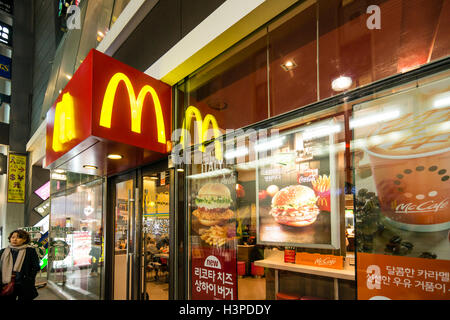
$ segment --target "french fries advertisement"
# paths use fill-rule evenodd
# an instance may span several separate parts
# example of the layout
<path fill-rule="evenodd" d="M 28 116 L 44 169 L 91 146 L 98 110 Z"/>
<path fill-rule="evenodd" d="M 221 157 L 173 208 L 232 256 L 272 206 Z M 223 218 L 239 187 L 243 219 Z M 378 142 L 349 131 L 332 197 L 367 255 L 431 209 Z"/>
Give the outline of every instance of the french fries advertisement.
<path fill-rule="evenodd" d="M 318 198 L 317 203 L 316 203 L 320 210 L 328 211 L 329 212 L 331 211 L 330 206 L 330 178 L 326 175 L 325 174 L 317 177 L 316 180 L 312 181 L 313 190 Z"/>

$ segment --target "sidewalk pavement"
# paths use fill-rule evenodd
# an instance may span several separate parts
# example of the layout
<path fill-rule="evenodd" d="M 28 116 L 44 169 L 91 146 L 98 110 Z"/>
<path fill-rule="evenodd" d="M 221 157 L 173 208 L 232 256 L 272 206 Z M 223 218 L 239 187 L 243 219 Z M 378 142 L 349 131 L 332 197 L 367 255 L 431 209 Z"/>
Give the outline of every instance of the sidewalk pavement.
<path fill-rule="evenodd" d="M 37 289 L 39 294 L 37 298 L 33 299 L 36 300 L 63 300 L 56 294 L 46 285 L 46 286 Z"/>

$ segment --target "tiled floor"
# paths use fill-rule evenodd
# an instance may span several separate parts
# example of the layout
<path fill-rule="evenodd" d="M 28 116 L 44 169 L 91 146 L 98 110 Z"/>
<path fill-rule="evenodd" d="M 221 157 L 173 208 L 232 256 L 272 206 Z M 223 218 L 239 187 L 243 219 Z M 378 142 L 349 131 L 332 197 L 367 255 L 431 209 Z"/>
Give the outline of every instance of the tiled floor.
<path fill-rule="evenodd" d="M 263 278 L 244 277 L 239 279 L 238 280 L 238 300 L 266 300 L 266 280 L 267 279 Z"/>
<path fill-rule="evenodd" d="M 266 282 L 265 278 L 259 278 L 246 277 L 238 279 L 238 296 L 239 300 L 266 300 Z M 169 284 L 165 282 L 159 281 L 153 281 L 147 283 L 147 291 L 149 295 L 149 300 L 167 300 L 169 291 Z M 39 296 L 34 300 L 63 300 L 50 289 L 46 285 L 45 287 L 38 289 Z"/>

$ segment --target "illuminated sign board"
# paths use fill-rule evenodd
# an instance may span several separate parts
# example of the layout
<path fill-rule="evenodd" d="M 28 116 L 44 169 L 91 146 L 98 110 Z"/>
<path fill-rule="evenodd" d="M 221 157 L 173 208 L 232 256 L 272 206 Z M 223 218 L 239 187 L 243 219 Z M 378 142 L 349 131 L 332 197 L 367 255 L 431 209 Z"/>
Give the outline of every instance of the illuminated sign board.
<path fill-rule="evenodd" d="M 34 208 L 33 210 L 34 210 L 38 213 L 43 217 L 46 217 L 50 212 L 50 200 L 48 199 L 42 203 Z"/>
<path fill-rule="evenodd" d="M 116 73 L 109 82 L 103 100 L 100 119 L 100 125 L 107 128 L 111 128 L 111 121 L 115 96 L 119 83 L 122 82 L 125 84 L 129 100 L 131 116 L 131 131 L 141 134 L 142 118 L 142 111 L 145 99 L 147 94 L 151 94 L 153 101 L 157 125 L 157 131 L 158 143 L 166 144 L 164 121 L 162 113 L 161 106 L 157 93 L 151 86 L 147 85 L 143 86 L 139 93 L 137 99 L 133 87 L 129 78 L 124 73 Z"/>
<path fill-rule="evenodd" d="M 12 46 L 12 27 L 0 21 L 0 42 L 5 44 L 9 46 Z"/>
<path fill-rule="evenodd" d="M 217 139 L 222 134 L 219 128 L 216 118 L 211 114 L 207 114 L 203 120 L 202 115 L 199 109 L 193 106 L 189 106 L 185 112 L 185 118 L 183 122 L 182 132 L 180 140 L 180 144 L 185 148 L 185 132 L 190 132 L 191 124 L 193 120 L 193 117 L 195 117 L 196 128 L 200 141 L 197 143 L 201 144 L 199 148 L 203 153 L 205 150 L 203 143 L 207 141 L 208 135 L 208 131 L 211 124 L 213 132 L 213 137 Z M 222 149 L 221 144 L 219 140 L 215 140 L 215 156 L 218 160 L 222 160 Z"/>
<path fill-rule="evenodd" d="M 11 79 L 11 58 L 1 55 L 0 56 L 0 77 L 5 77 L 3 78 Z"/>
<path fill-rule="evenodd" d="M 13 15 L 14 5 L 14 1 L 12 0 L 0 0 L 0 10 L 12 15 Z"/>
<path fill-rule="evenodd" d="M 50 197 L 50 181 L 46 182 L 46 183 L 36 190 L 33 192 L 37 195 L 43 200 L 45 201 L 46 200 Z"/>
<path fill-rule="evenodd" d="M 46 155 L 45 167 L 53 168 L 52 163 L 62 157 L 61 161 L 70 159 L 78 152 L 85 150 L 98 141 L 109 141 L 163 154 L 167 153 L 166 144 L 170 138 L 171 128 L 171 113 L 172 91 L 170 86 L 116 60 L 104 54 L 92 49 L 64 88 L 47 114 Z"/>

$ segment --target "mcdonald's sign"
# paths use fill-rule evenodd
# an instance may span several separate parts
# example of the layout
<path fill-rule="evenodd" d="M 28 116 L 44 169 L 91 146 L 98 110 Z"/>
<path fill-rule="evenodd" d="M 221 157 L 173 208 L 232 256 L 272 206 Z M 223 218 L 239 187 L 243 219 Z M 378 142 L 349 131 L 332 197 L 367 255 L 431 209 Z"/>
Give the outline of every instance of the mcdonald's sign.
<path fill-rule="evenodd" d="M 222 135 L 216 119 L 212 114 L 207 114 L 203 120 L 202 115 L 199 109 L 193 106 L 189 106 L 185 112 L 185 116 L 182 127 L 182 133 L 180 139 L 180 144 L 185 148 L 185 133 L 190 132 L 192 120 L 193 122 L 193 117 L 195 117 L 196 128 L 199 139 L 198 143 L 200 144 L 199 148 L 203 153 L 205 150 L 205 146 L 202 144 L 207 141 L 208 137 L 208 131 L 211 125 L 212 126 L 213 136 L 215 139 L 215 157 L 219 160 L 223 160 L 222 153 L 222 147 L 220 141 L 216 139 Z"/>
<path fill-rule="evenodd" d="M 47 114 L 46 155 L 46 167 L 53 168 L 96 145 L 96 158 L 107 156 L 99 153 L 98 149 L 108 153 L 113 148 L 124 150 L 129 150 L 129 154 L 135 154 L 136 150 L 143 154 L 147 155 L 156 153 L 162 155 L 167 153 L 166 144 L 170 137 L 171 131 L 171 87 L 166 84 L 93 49 L 87 56 L 61 92 Z M 137 163 L 133 159 L 130 163 Z"/>

